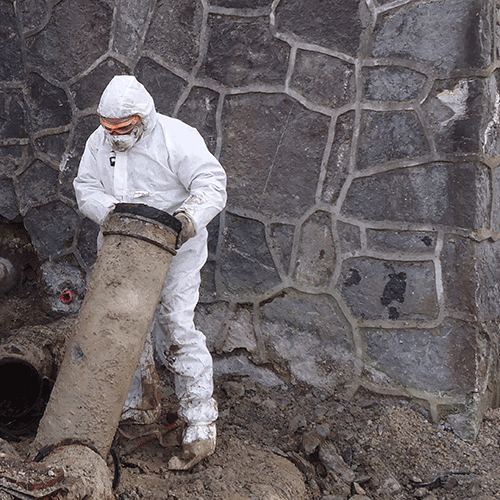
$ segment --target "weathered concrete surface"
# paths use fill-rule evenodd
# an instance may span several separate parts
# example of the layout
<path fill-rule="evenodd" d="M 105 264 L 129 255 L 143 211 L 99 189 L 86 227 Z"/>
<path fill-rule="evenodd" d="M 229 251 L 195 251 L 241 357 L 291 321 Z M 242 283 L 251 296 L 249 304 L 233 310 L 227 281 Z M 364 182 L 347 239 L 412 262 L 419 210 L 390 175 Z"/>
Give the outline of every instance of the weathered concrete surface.
<path fill-rule="evenodd" d="M 498 5 L 493 0 L 321 1 L 279 0 L 165 0 L 66 0 L 0 2 L 4 29 L 0 37 L 0 213 L 3 223 L 23 224 L 41 263 L 59 261 L 89 273 L 96 258 L 96 226 L 77 213 L 72 184 L 87 136 L 99 125 L 95 110 L 102 90 L 114 74 L 135 74 L 151 92 L 160 112 L 176 116 L 197 127 L 228 173 L 228 210 L 210 224 L 209 260 L 205 268 L 197 317 L 213 351 L 228 356 L 245 350 L 254 363 L 270 363 L 283 377 L 348 396 L 363 388 L 385 394 L 396 393 L 426 401 L 435 419 L 451 409 L 458 414 L 451 419 L 462 436 L 473 439 L 484 408 L 498 397 L 496 353 L 499 318 L 497 276 L 500 228 L 500 162 Z M 426 370 L 416 367 L 413 347 L 422 353 Z M 311 322 L 308 313 L 324 315 L 329 321 Z M 228 369 L 238 370 L 239 363 L 228 363 Z"/>
<path fill-rule="evenodd" d="M 71 438 L 92 443 L 101 457 L 107 457 L 111 447 L 130 386 L 142 353 L 160 295 L 175 249 L 175 244 L 178 234 L 173 223 L 160 224 L 153 220 L 122 213 L 115 213 L 107 220 L 104 227 L 104 238 L 73 333 L 67 344 L 67 348 L 47 406 L 38 428 L 35 440 L 32 445 L 33 451 Z"/>

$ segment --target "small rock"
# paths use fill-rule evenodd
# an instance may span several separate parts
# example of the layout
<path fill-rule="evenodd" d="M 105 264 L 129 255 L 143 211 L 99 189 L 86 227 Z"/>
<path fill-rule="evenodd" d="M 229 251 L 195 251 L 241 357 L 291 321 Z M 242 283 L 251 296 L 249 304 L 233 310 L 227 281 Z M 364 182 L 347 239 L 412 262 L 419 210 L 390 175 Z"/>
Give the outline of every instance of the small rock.
<path fill-rule="evenodd" d="M 447 490 L 450 490 L 458 486 L 459 484 L 459 482 L 457 478 L 453 476 L 447 480 L 445 486 L 444 484 L 444 488 Z"/>
<path fill-rule="evenodd" d="M 326 439 L 328 436 L 330 432 L 330 428 L 329 424 L 322 424 L 320 425 L 319 425 L 314 428 L 314 432 L 316 432 L 321 438 Z"/>
<path fill-rule="evenodd" d="M 267 398 L 267 399 L 263 401 L 262 406 L 266 409 L 270 411 L 274 411 L 277 409 L 277 405 L 276 402 L 269 398 Z"/>
<path fill-rule="evenodd" d="M 471 494 L 475 497 L 479 496 L 480 493 L 482 488 L 482 482 L 480 478 L 475 478 L 470 482 L 469 486 L 469 490 Z"/>
<path fill-rule="evenodd" d="M 212 467 L 211 468 L 210 475 L 212 480 L 218 480 L 222 477 L 224 472 L 222 467 L 218 466 L 214 466 Z"/>
<path fill-rule="evenodd" d="M 355 477 L 354 473 L 347 465 L 339 454 L 335 446 L 331 443 L 325 443 L 320 447 L 319 454 L 319 458 L 325 467 L 327 471 L 331 471 L 341 477 L 343 481 L 349 484 L 353 482 Z"/>
<path fill-rule="evenodd" d="M 382 488 L 386 493 L 388 495 L 393 495 L 399 492 L 402 488 L 401 486 L 395 478 L 391 476 L 389 476 L 383 483 Z"/>
<path fill-rule="evenodd" d="M 358 483 L 354 482 L 352 486 L 353 489 L 355 494 L 360 495 L 366 495 L 366 492 Z"/>
<path fill-rule="evenodd" d="M 317 420 L 321 420 L 327 414 L 328 410 L 328 408 L 324 406 L 320 405 L 317 405 L 314 410 L 315 417 Z"/>
<path fill-rule="evenodd" d="M 307 427 L 307 423 L 306 418 L 302 415 L 297 415 L 292 418 L 292 419 L 289 424 L 289 429 L 290 433 L 294 433 L 298 430 L 300 429 L 304 429 Z"/>
<path fill-rule="evenodd" d="M 305 434 L 302 438 L 301 442 L 301 446 L 302 450 L 306 456 L 310 455 L 315 452 L 320 445 L 322 441 L 321 437 L 316 433 L 316 432 L 312 431 Z"/>
<path fill-rule="evenodd" d="M 228 397 L 243 397 L 245 393 L 245 389 L 244 385 L 238 382 L 233 381 L 229 381 L 224 383 L 222 387 Z"/>
<path fill-rule="evenodd" d="M 416 498 L 422 498 L 426 497 L 427 493 L 428 493 L 427 489 L 423 488 L 419 488 L 414 491 L 413 496 Z"/>

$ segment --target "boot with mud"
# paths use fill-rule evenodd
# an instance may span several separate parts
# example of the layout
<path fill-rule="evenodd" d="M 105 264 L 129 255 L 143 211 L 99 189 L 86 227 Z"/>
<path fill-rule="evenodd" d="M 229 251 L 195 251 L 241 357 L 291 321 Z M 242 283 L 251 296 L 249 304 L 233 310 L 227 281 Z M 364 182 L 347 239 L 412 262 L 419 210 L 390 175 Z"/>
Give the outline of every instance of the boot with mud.
<path fill-rule="evenodd" d="M 173 456 L 168 463 L 169 470 L 190 470 L 201 461 L 214 453 L 216 446 L 216 424 L 212 423 L 207 425 L 189 425 L 184 431 L 182 446 L 182 452 L 178 455 Z"/>

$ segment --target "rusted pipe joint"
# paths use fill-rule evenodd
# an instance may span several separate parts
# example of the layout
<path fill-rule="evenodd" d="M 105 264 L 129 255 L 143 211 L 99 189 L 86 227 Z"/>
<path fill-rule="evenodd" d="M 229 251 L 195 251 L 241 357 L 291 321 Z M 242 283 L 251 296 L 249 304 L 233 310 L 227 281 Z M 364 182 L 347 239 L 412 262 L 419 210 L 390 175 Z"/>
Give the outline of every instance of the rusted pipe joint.
<path fill-rule="evenodd" d="M 141 204 L 118 204 L 112 213 L 106 220 L 103 225 L 102 230 L 104 236 L 111 235 L 118 235 L 136 238 L 156 245 L 174 255 L 176 254 L 175 247 L 172 247 L 170 235 L 174 234 L 176 237 L 182 228 L 182 224 L 179 220 L 165 212 L 149 206 Z"/>

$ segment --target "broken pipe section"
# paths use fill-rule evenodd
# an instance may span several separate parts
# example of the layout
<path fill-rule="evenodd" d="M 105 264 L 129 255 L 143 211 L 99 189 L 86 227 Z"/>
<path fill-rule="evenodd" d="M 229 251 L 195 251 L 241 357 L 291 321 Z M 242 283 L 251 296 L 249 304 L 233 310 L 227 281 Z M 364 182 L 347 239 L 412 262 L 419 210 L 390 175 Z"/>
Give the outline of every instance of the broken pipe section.
<path fill-rule="evenodd" d="M 140 358 L 175 248 L 177 236 L 182 223 L 165 213 L 145 205 L 119 204 L 103 225 L 104 242 L 100 250 L 75 327 L 74 335 L 68 342 L 65 355 L 48 404 L 39 426 L 32 450 L 35 453 L 44 447 L 69 439 L 91 443 L 103 459 L 108 455 L 132 379 Z"/>
<path fill-rule="evenodd" d="M 7 433 L 14 435 L 23 435 L 31 432 L 37 427 L 49 396 L 52 384 L 63 357 L 64 346 L 72 329 L 72 319 L 65 318 L 48 325 L 41 325 L 24 327 L 14 331 L 6 338 L 0 346 L 0 380 L 5 382 L 0 385 L 0 436 L 11 438 Z"/>

